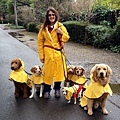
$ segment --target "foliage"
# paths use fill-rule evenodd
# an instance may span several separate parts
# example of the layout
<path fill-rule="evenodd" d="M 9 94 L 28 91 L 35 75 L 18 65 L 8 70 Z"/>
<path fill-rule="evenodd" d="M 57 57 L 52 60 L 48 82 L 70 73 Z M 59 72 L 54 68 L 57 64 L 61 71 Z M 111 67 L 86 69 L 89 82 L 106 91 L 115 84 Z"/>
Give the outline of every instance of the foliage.
<path fill-rule="evenodd" d="M 107 39 L 106 39 L 109 34 L 108 29 L 107 27 L 103 27 L 102 25 L 97 26 L 99 25 L 95 26 L 97 25 L 90 25 L 86 27 L 87 32 L 88 34 L 88 38 L 87 43 L 100 48 L 104 48 L 105 47 L 107 43 Z"/>
<path fill-rule="evenodd" d="M 72 21 L 68 21 L 63 23 L 66 27 L 70 36 L 70 40 L 80 43 L 83 43 L 84 39 L 85 30 L 86 24 L 82 22 Z"/>
<path fill-rule="evenodd" d="M 120 0 L 96 0 L 95 3 L 95 5 L 103 6 L 109 9 L 120 9 Z"/>
<path fill-rule="evenodd" d="M 27 26 L 26 30 L 30 32 L 35 32 L 36 30 L 36 24 L 33 22 L 29 22 L 27 25 Z"/>
<path fill-rule="evenodd" d="M 93 16 L 90 20 L 91 23 L 101 25 L 99 24 L 104 24 L 105 26 L 105 24 L 112 27 L 116 24 L 116 11 L 112 10 L 109 9 L 103 6 L 97 5 L 92 9 L 93 14 L 95 14 L 94 17 Z"/>

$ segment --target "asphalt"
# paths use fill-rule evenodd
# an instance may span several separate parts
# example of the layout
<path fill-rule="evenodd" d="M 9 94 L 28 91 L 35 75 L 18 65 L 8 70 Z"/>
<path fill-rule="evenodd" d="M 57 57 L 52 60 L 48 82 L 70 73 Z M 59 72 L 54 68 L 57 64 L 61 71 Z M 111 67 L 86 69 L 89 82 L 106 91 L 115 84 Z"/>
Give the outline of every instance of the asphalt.
<path fill-rule="evenodd" d="M 81 120 L 119 120 L 120 118 L 120 96 L 116 94 L 113 93 L 113 96 L 108 98 L 107 105 L 106 105 L 109 112 L 109 115 L 104 115 L 101 113 L 101 109 L 94 111 L 94 115 L 92 116 L 88 116 L 86 112 L 79 106 L 79 102 L 78 100 L 76 105 L 72 104 L 74 103 L 68 104 L 61 92 L 61 98 L 59 99 L 54 98 L 54 94 L 53 89 L 51 93 L 51 97 L 48 101 L 42 98 L 38 98 L 36 94 L 33 99 L 26 99 L 20 98 L 16 99 L 14 96 L 14 87 L 12 82 L 8 80 L 9 75 L 11 71 L 10 67 L 10 63 L 12 59 L 17 57 L 22 59 L 24 61 L 25 65 L 25 70 L 29 72 L 30 72 L 31 65 L 32 66 L 36 64 L 42 65 L 42 64 L 39 60 L 37 52 L 36 52 L 29 47 L 20 42 L 11 36 L 4 30 L 3 31 L 0 27 L 0 120 L 49 120 Z M 112 57 L 113 56 L 109 57 L 112 58 Z"/>

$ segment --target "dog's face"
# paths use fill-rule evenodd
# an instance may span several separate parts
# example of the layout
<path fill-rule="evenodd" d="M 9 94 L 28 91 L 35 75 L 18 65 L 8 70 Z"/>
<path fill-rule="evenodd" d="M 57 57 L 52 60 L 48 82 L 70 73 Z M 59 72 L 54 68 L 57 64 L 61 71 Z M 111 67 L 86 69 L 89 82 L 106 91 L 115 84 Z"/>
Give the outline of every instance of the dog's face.
<path fill-rule="evenodd" d="M 98 80 L 102 85 L 104 82 L 107 83 L 109 82 L 109 76 L 112 75 L 112 71 L 110 67 L 108 65 L 104 64 L 96 64 L 91 70 L 91 74 L 93 74 L 93 80 L 97 81 Z"/>
<path fill-rule="evenodd" d="M 65 90 L 63 86 L 62 91 L 62 92 L 64 96 L 67 95 L 67 91 L 66 88 Z"/>
<path fill-rule="evenodd" d="M 85 69 L 81 66 L 76 66 L 74 69 L 74 74 L 80 76 L 85 74 Z"/>
<path fill-rule="evenodd" d="M 76 67 L 73 65 L 68 65 L 67 68 L 67 73 L 69 74 L 73 74 L 74 73 L 74 69 Z"/>
<path fill-rule="evenodd" d="M 18 70 L 22 65 L 21 60 L 18 58 L 16 58 L 12 60 L 11 63 L 11 69 L 14 70 Z"/>
<path fill-rule="evenodd" d="M 40 75 L 42 72 L 42 68 L 38 65 L 36 65 L 31 68 L 31 72 L 36 75 Z"/>

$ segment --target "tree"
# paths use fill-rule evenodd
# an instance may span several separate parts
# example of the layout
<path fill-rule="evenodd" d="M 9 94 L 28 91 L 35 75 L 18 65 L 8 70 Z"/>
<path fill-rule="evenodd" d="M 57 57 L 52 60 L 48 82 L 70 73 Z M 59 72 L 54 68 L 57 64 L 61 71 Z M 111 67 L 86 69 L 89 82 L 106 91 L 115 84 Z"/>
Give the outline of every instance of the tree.
<path fill-rule="evenodd" d="M 15 22 L 16 28 L 18 28 L 18 24 L 17 15 L 16 4 L 16 0 L 14 0 L 14 8 L 15 18 Z"/>

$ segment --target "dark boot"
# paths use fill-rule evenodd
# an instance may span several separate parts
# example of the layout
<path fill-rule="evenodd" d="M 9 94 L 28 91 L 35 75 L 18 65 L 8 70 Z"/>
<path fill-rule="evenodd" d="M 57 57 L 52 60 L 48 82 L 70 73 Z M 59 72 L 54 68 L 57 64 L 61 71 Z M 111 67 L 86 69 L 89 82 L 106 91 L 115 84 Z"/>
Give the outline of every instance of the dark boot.
<path fill-rule="evenodd" d="M 55 94 L 55 98 L 60 98 L 61 95 L 60 94 L 61 82 L 55 82 L 54 85 Z"/>
<path fill-rule="evenodd" d="M 44 96 L 45 99 L 49 99 L 50 97 L 51 85 L 44 84 L 44 88 L 43 92 Z"/>

